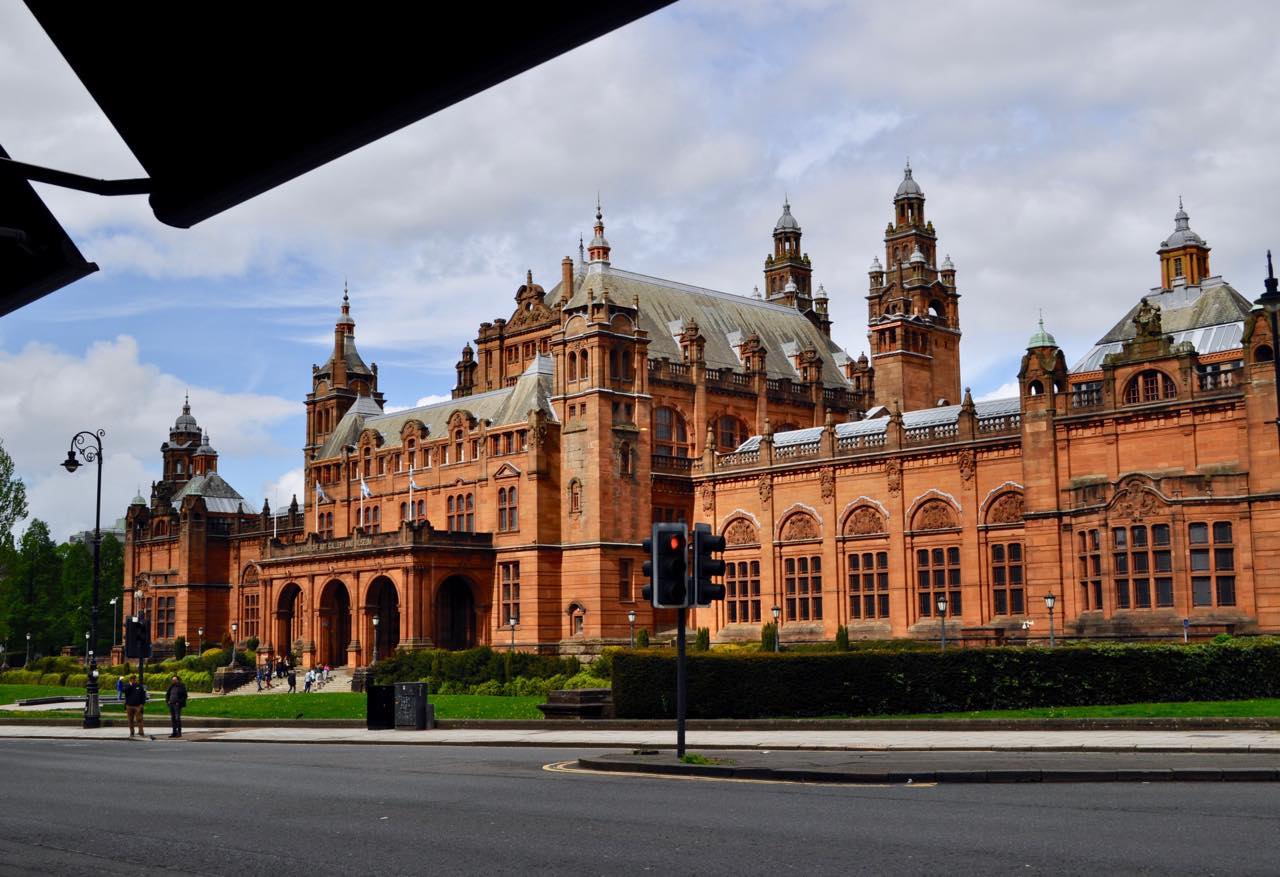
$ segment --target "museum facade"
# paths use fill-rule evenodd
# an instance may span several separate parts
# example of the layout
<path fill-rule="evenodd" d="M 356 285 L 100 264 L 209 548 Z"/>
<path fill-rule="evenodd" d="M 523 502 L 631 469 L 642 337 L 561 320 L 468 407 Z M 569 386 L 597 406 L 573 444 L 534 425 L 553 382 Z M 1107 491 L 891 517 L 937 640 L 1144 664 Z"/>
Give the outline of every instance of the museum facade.
<path fill-rule="evenodd" d="M 908 166 L 895 195 L 883 247 L 868 274 L 868 354 L 852 358 L 833 338 L 827 303 L 788 203 L 775 225 L 760 291 L 738 296 L 615 268 L 599 208 L 591 243 L 563 261 L 550 292 L 525 275 L 509 317 L 481 324 L 475 343 L 463 346 L 451 401 L 388 413 L 376 369 L 357 351 L 354 319 L 345 292 L 328 360 L 313 369 L 306 402 L 305 491 L 287 510 L 253 509 L 217 473 L 217 456 L 186 404 L 163 445 L 164 476 L 127 511 L 126 570 L 162 648 L 177 636 L 210 642 L 230 633 L 313 663 L 362 665 L 397 648 L 461 648 L 484 643 L 577 654 L 628 641 L 632 626 L 667 632 L 675 619 L 640 602 L 642 543 L 653 521 L 706 522 L 727 538 L 727 600 L 692 614 L 716 641 L 756 640 L 777 609 L 783 642 L 831 639 L 842 624 L 854 638 L 938 636 L 990 642 L 1048 634 L 1045 594 L 1054 594 L 1057 636 L 1124 638 L 1180 635 L 1280 630 L 1280 580 L 1264 573 L 1280 562 L 1280 513 L 1275 346 L 1269 312 L 1276 280 L 1256 305 L 1209 271 L 1209 249 L 1179 205 L 1171 235 L 1158 247 L 1159 286 L 1149 291 L 1073 366 L 1042 324 L 1026 344 L 1016 398 L 975 402 L 960 381 L 960 296 L 950 255 L 941 259 L 922 191 Z"/>

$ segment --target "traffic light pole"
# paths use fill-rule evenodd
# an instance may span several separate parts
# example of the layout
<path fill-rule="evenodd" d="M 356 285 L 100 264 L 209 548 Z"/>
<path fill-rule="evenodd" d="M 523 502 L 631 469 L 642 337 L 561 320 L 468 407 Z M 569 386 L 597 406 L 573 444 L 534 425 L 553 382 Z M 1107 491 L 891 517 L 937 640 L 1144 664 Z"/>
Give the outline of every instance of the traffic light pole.
<path fill-rule="evenodd" d="M 686 634 L 687 608 L 678 608 L 677 648 L 677 755 L 679 759 L 683 759 L 685 752 L 685 730 L 687 711 L 687 677 L 686 654 Z"/>

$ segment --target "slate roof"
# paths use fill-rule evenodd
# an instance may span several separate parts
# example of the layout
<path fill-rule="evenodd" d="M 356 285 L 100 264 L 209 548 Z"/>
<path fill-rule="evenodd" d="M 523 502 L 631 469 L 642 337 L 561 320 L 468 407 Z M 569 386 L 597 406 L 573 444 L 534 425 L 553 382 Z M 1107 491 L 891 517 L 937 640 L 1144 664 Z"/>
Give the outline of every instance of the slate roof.
<path fill-rule="evenodd" d="M 446 434 L 448 418 L 456 410 L 468 411 L 479 420 L 486 420 L 492 426 L 527 422 L 529 410 L 540 409 L 551 421 L 556 419 L 548 400 L 551 394 L 553 362 L 550 357 L 538 356 L 511 387 L 385 414 L 370 397 L 362 396 L 343 417 L 318 452 L 320 459 L 340 456 L 343 446 L 355 444 L 361 432 L 367 428 L 376 429 L 382 437 L 385 447 L 398 447 L 401 443 L 401 430 L 408 421 L 417 419 L 427 427 L 431 438 L 438 438 Z"/>
<path fill-rule="evenodd" d="M 1137 336 L 1133 320 L 1144 300 L 1160 308 L 1162 330 L 1173 337 L 1175 343 L 1189 341 L 1200 354 L 1214 353 L 1241 347 L 1244 321 L 1252 307 L 1252 303 L 1219 277 L 1206 278 L 1200 286 L 1181 286 L 1166 290 L 1154 290 L 1136 303 L 1114 327 L 1072 368 L 1072 372 L 1087 372 L 1100 368 L 1104 357 L 1109 353 L 1120 352 L 1123 342 Z"/>
<path fill-rule="evenodd" d="M 956 423 L 962 406 L 957 404 L 903 412 L 903 428 L 909 429 Z M 889 421 L 886 416 L 852 422 L 840 423 L 835 425 L 837 439 L 852 436 L 862 436 L 885 433 Z M 1020 413 L 1020 400 L 1017 396 L 1003 399 L 975 402 L 975 416 L 981 418 L 1005 416 Z M 822 427 L 809 427 L 803 429 L 774 433 L 774 448 L 815 443 L 820 439 Z M 757 449 L 761 438 L 757 435 L 749 438 L 735 450 L 748 451 Z"/>
<path fill-rule="evenodd" d="M 793 307 L 639 274 L 609 266 L 579 278 L 567 307 L 586 305 L 588 288 L 599 298 L 603 287 L 607 287 L 612 301 L 630 306 L 635 296 L 640 300 L 640 327 L 650 335 L 649 358 L 681 362 L 682 356 L 677 339 L 688 321 L 695 321 L 706 341 L 705 354 L 708 368 L 743 369 L 734 345 L 755 332 L 767 349 L 766 370 L 770 378 L 800 379 L 790 355 L 810 347 L 822 356 L 824 385 L 844 387 L 851 386 L 839 368 L 849 355 Z M 561 283 L 549 294 L 552 301 L 559 299 Z"/>
<path fill-rule="evenodd" d="M 174 509 L 180 508 L 183 499 L 187 496 L 198 496 L 202 497 L 209 512 L 216 513 L 253 513 L 241 496 L 216 472 L 193 476 L 171 499 Z"/>

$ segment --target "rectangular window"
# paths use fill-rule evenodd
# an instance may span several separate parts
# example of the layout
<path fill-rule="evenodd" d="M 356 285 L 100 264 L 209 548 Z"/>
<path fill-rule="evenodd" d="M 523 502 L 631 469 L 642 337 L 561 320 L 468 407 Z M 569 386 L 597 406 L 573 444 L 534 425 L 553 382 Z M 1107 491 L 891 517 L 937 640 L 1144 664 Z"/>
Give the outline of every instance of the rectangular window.
<path fill-rule="evenodd" d="M 959 587 L 961 579 L 960 552 L 959 546 L 951 546 L 946 548 L 916 549 L 917 563 L 918 603 L 920 617 L 930 617 L 936 614 L 937 598 L 945 595 L 947 599 L 946 616 L 957 617 L 962 614 L 961 592 Z"/>
<path fill-rule="evenodd" d="M 1232 522 L 1227 521 L 1210 522 L 1193 522 L 1188 525 L 1189 564 L 1192 575 L 1192 607 L 1234 606 L 1236 601 L 1235 586 L 1235 557 Z"/>
<path fill-rule="evenodd" d="M 632 580 L 633 560 L 629 558 L 621 558 L 619 561 L 619 597 L 620 601 L 629 602 L 633 600 L 633 589 Z"/>
<path fill-rule="evenodd" d="M 784 586 L 787 621 L 822 620 L 821 574 L 821 555 L 784 558 Z"/>
<path fill-rule="evenodd" d="M 997 615 L 1020 615 L 1025 613 L 1024 571 L 1023 562 L 1023 545 L 1017 542 L 1013 543 L 991 545 L 991 579 L 993 587 L 993 612 Z"/>
<path fill-rule="evenodd" d="M 855 619 L 887 619 L 889 615 L 889 592 L 888 551 L 862 551 L 848 554 L 848 579 L 850 599 L 850 618 Z"/>
<path fill-rule="evenodd" d="M 501 608 L 502 614 L 499 620 L 499 625 L 508 625 L 513 618 L 518 625 L 520 618 L 520 565 L 519 561 L 499 563 L 499 571 L 501 594 Z"/>
<path fill-rule="evenodd" d="M 1172 569 L 1171 534 L 1169 524 L 1156 524 L 1149 528 L 1143 525 L 1112 529 L 1112 572 L 1115 577 L 1116 609 L 1172 608 L 1174 604 Z M 1151 579 L 1152 572 L 1158 575 Z"/>
<path fill-rule="evenodd" d="M 760 564 L 758 560 L 750 561 L 726 561 L 726 616 L 728 623 L 759 623 L 761 619 L 760 610 Z"/>

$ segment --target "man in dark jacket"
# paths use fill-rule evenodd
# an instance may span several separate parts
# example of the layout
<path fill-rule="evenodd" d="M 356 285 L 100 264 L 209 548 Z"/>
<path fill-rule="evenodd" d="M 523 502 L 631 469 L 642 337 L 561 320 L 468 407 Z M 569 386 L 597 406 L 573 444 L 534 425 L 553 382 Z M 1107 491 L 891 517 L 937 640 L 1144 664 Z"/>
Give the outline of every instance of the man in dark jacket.
<path fill-rule="evenodd" d="M 145 736 L 143 711 L 147 696 L 145 688 L 139 681 L 136 674 L 129 677 L 129 682 L 124 688 L 124 697 L 131 739 L 134 735 L 136 725 L 138 737 Z"/>
<path fill-rule="evenodd" d="M 188 697 L 187 689 L 179 676 L 174 675 L 166 692 L 166 703 L 169 709 L 171 720 L 171 737 L 181 737 L 181 710 L 186 706 Z"/>

